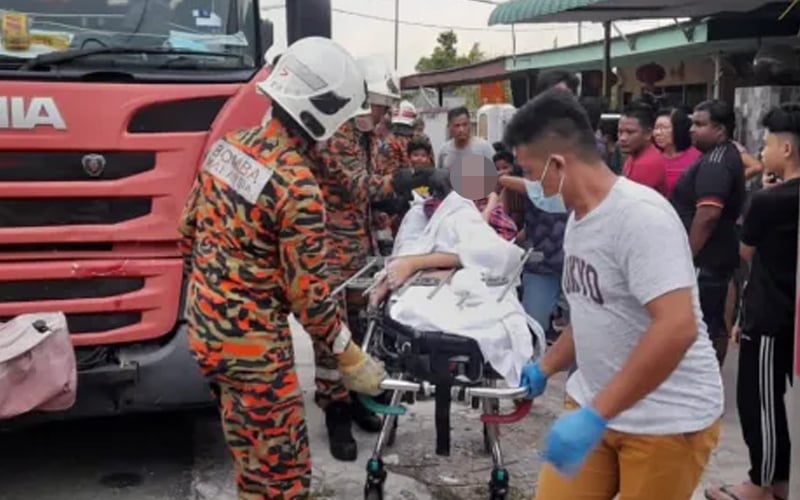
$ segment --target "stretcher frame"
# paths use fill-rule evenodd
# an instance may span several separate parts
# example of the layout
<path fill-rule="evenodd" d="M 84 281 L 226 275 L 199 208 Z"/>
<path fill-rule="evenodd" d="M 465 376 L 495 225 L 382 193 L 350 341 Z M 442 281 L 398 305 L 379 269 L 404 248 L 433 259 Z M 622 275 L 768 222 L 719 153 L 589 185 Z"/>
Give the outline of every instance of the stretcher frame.
<path fill-rule="evenodd" d="M 365 396 L 359 396 L 364 406 L 383 417 L 383 423 L 370 458 L 367 463 L 367 478 L 364 490 L 364 500 L 384 500 L 384 483 L 388 475 L 382 458 L 384 449 L 392 445 L 396 431 L 398 417 L 404 415 L 407 411 L 400 401 L 434 397 L 436 401 L 437 455 L 449 456 L 450 450 L 450 428 L 449 411 L 452 401 L 469 404 L 475 409 L 482 409 L 481 421 L 484 425 L 484 447 L 486 452 L 491 454 L 493 465 L 488 486 L 490 500 L 507 500 L 509 491 L 510 474 L 505 466 L 499 435 L 499 426 L 514 423 L 526 418 L 531 409 L 532 401 L 526 398 L 527 392 L 525 388 L 497 388 L 498 378 L 484 379 L 482 371 L 479 380 L 461 379 L 457 375 L 445 390 L 437 392 L 437 385 L 425 380 L 418 381 L 410 380 L 408 375 L 401 370 L 395 372 L 381 383 L 381 388 L 388 393 L 388 404 L 383 404 Z M 367 264 L 333 291 L 337 294 L 353 290 L 366 297 L 380 284 L 376 277 L 365 278 L 371 270 L 383 269 L 386 259 L 382 257 L 372 257 Z M 509 276 L 484 279 L 491 286 L 504 286 L 496 301 L 501 302 L 513 287 L 527 262 L 542 259 L 541 253 L 529 249 Z M 447 275 L 434 284 L 427 282 L 420 283 L 423 271 L 416 272 L 394 295 L 400 296 L 413 285 L 431 286 L 432 290 L 427 296 L 431 300 L 451 279 L 457 270 L 450 270 Z M 381 312 L 374 306 L 367 306 L 367 326 L 362 346 L 365 352 L 374 352 L 375 333 L 380 322 Z M 499 414 L 500 401 L 515 401 L 515 410 L 508 414 Z M 463 304 L 470 298 L 468 294 L 461 298 L 459 305 Z M 539 346 L 541 353 L 546 346 Z M 372 281 L 365 287 L 367 279 Z"/>

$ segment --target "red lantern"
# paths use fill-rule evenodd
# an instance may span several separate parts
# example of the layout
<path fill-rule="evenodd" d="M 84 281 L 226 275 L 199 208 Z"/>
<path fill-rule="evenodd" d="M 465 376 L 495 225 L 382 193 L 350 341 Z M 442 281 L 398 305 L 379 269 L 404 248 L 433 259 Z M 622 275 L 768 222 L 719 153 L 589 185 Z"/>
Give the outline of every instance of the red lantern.
<path fill-rule="evenodd" d="M 666 70 L 661 65 L 654 63 L 650 63 L 639 67 L 636 71 L 636 76 L 637 80 L 649 86 L 652 86 L 666 77 Z"/>

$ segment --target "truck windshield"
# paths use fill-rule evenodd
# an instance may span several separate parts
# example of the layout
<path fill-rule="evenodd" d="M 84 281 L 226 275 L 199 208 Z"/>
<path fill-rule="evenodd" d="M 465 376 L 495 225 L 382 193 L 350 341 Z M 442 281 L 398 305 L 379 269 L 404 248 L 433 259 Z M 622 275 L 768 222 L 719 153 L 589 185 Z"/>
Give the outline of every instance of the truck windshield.
<path fill-rule="evenodd" d="M 7 69 L 31 69 L 33 61 L 64 65 L 102 65 L 162 68 L 225 70 L 254 68 L 258 62 L 256 37 L 259 17 L 253 0 L 0 0 L 0 67 Z M 68 57 L 54 57 L 58 52 Z M 81 54 L 72 58 L 67 54 Z"/>

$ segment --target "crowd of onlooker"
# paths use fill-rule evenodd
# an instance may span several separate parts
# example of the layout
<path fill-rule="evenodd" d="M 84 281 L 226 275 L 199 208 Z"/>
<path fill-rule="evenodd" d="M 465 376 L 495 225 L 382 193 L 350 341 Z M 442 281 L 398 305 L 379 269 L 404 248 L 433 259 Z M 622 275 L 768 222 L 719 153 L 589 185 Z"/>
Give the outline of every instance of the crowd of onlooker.
<path fill-rule="evenodd" d="M 707 498 L 714 500 L 785 499 L 789 468 L 789 438 L 783 398 L 792 364 L 797 256 L 798 202 L 800 195 L 800 106 L 786 105 L 769 111 L 761 122 L 766 132 L 765 145 L 759 159 L 734 140 L 735 114 L 729 103 L 711 99 L 693 107 L 663 105 L 657 97 L 647 93 L 624 108 L 617 122 L 602 119 L 603 103 L 598 97 L 579 97 L 589 125 L 596 133 L 596 146 L 611 171 L 655 190 L 669 201 L 685 227 L 694 260 L 701 313 L 721 367 L 724 363 L 731 338 L 739 344 L 738 409 L 753 468 L 746 483 L 707 491 Z M 471 134 L 468 110 L 457 107 L 448 116 L 451 138 L 436 158 L 437 168 L 452 168 L 464 154 L 477 154 L 493 160 L 499 178 L 496 192 L 476 203 L 488 222 L 505 238 L 541 252 L 543 259 L 526 264 L 522 277 L 521 299 L 528 314 L 545 328 L 552 340 L 569 321 L 568 306 L 563 296 L 564 234 L 570 214 L 543 210 L 531 202 L 531 182 L 523 178 L 512 151 L 501 142 L 492 145 Z M 579 81 L 567 72 L 550 72 L 538 79 L 537 94 L 557 87 L 577 95 Z M 420 164 L 433 155 L 430 147 L 418 142 L 410 144 L 408 154 Z"/>

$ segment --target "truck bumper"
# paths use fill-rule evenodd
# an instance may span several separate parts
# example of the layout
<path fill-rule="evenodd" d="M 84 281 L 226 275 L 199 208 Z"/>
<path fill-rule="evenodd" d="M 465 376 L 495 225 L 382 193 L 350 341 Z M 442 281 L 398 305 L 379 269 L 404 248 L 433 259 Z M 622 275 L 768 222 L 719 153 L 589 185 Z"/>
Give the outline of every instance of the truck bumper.
<path fill-rule="evenodd" d="M 181 322 L 167 342 L 118 347 L 115 354 L 119 362 L 79 371 L 76 404 L 68 411 L 31 414 L 2 423 L 3 428 L 55 420 L 118 415 L 130 413 L 153 412 L 206 407 L 213 405 L 213 397 L 207 380 L 200 372 L 197 364 L 189 350 L 186 324 Z"/>

